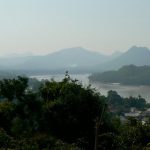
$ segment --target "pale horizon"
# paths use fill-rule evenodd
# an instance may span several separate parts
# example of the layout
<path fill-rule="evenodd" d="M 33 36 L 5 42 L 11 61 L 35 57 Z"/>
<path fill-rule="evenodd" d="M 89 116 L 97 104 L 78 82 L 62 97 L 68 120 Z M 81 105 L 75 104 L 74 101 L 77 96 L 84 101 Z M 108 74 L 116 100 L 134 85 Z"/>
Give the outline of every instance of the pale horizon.
<path fill-rule="evenodd" d="M 28 0 L 24 1 L 16 0 L 6 0 L 4 1 L 0 1 L 0 15 L 1 21 L 0 33 L 0 55 L 18 54 L 25 53 L 30 53 L 36 55 L 43 55 L 55 52 L 66 48 L 77 47 L 79 46 L 89 50 L 99 52 L 103 54 L 110 54 L 116 51 L 124 52 L 134 45 L 139 46 L 150 47 L 150 32 L 149 28 L 150 24 L 150 10 L 149 8 L 150 4 L 150 0 L 125 0 L 92 0 L 60 0 Z"/>

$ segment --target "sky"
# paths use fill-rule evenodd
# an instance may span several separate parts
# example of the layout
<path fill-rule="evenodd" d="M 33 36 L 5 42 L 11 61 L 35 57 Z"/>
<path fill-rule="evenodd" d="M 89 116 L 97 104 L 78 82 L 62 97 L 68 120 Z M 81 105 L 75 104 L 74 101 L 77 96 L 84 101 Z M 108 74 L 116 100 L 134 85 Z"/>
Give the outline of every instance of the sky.
<path fill-rule="evenodd" d="M 107 54 L 111 53 L 115 51 L 125 51 L 134 45 L 141 46 L 150 47 L 150 0 L 0 0 L 0 55 L 15 53 L 22 53 L 45 54 L 53 52 L 65 48 L 76 47 L 80 46 L 93 51 L 97 51 L 102 53 Z"/>

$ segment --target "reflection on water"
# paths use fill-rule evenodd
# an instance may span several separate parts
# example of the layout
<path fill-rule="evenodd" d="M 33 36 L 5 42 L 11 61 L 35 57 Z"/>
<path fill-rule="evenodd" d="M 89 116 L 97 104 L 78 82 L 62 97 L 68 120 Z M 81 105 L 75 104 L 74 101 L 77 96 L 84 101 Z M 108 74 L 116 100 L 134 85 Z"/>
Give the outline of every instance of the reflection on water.
<path fill-rule="evenodd" d="M 140 95 L 146 99 L 146 100 L 150 102 L 150 86 L 131 86 L 116 84 L 111 84 L 95 83 L 90 83 L 88 77 L 90 75 L 88 74 L 72 74 L 69 76 L 73 79 L 77 79 L 83 83 L 83 85 L 88 85 L 89 83 L 93 86 L 92 87 L 96 88 L 101 94 L 106 95 L 109 90 L 113 90 L 119 92 L 117 93 L 123 97 L 136 96 L 136 98 L 139 94 Z M 30 76 L 33 78 L 37 78 L 38 80 L 47 79 L 49 80 L 53 78 L 54 79 L 57 81 L 61 81 L 65 76 L 64 74 L 58 74 L 54 75 L 48 75 Z"/>

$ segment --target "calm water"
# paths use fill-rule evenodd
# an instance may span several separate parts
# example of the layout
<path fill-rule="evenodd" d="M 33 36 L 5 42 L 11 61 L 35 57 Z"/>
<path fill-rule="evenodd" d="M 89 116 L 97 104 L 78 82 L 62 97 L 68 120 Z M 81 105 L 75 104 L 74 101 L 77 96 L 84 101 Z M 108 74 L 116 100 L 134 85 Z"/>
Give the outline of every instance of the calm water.
<path fill-rule="evenodd" d="M 118 94 L 122 96 L 123 97 L 136 96 L 140 95 L 145 98 L 149 103 L 150 101 L 150 86 L 128 86 L 116 84 L 111 84 L 95 83 L 90 83 L 92 86 L 93 87 L 97 89 L 101 94 L 106 95 L 109 90 L 114 90 L 118 92 Z M 37 78 L 38 80 L 47 79 L 49 80 L 53 78 L 54 79 L 57 81 L 61 81 L 64 77 L 64 75 L 62 74 L 57 74 L 55 75 L 46 75 L 30 76 L 33 78 Z M 89 84 L 89 80 L 88 78 L 89 74 L 72 74 L 69 76 L 73 79 L 77 79 L 85 85 L 85 86 Z"/>

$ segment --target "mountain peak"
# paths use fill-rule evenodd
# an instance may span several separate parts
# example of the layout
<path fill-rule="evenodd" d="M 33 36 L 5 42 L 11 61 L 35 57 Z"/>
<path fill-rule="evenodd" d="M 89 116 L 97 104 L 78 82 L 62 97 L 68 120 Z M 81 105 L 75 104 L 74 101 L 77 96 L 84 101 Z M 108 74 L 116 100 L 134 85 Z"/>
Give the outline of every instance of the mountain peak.
<path fill-rule="evenodd" d="M 150 52 L 150 50 L 146 47 L 141 47 L 133 46 L 126 52 Z"/>
<path fill-rule="evenodd" d="M 113 61 L 107 62 L 101 66 L 105 70 L 114 70 L 118 69 L 123 66 L 125 65 L 129 65 L 132 64 L 137 66 L 150 65 L 150 50 L 146 47 L 140 47 L 135 46 L 131 47 L 128 51 L 124 53 L 120 56 L 115 59 L 111 60 Z"/>
<path fill-rule="evenodd" d="M 81 52 L 88 52 L 86 51 L 90 52 L 90 51 L 82 47 L 74 47 L 70 48 L 67 48 L 60 51 L 67 51 L 68 52 L 72 51 Z"/>

